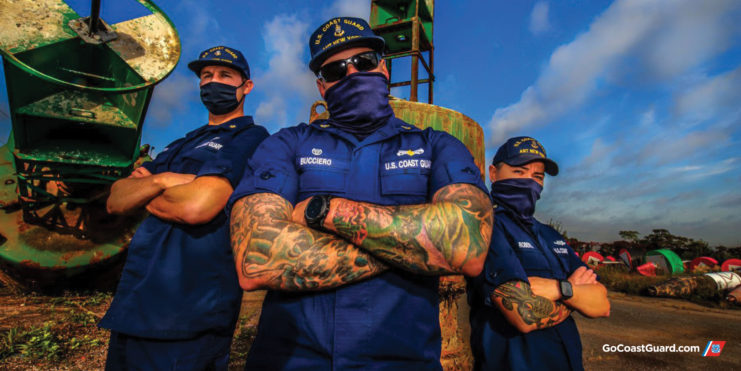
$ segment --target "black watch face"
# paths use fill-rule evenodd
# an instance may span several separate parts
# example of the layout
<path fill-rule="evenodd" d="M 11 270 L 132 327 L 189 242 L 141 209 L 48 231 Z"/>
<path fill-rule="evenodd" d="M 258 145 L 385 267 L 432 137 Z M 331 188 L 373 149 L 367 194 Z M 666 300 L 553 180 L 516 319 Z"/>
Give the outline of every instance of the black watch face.
<path fill-rule="evenodd" d="M 562 280 L 561 285 L 562 296 L 569 298 L 573 296 L 572 287 L 569 281 L 563 281 Z"/>
<path fill-rule="evenodd" d="M 323 206 L 323 200 L 319 197 L 313 197 L 306 207 L 305 216 L 308 218 L 317 218 L 320 214 L 322 210 Z"/>

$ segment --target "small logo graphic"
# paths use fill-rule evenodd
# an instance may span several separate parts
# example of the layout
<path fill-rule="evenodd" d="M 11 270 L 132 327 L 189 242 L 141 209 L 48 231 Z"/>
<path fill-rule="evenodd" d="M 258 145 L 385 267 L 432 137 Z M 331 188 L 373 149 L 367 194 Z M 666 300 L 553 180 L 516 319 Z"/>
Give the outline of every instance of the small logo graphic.
<path fill-rule="evenodd" d="M 554 244 L 557 245 L 562 246 L 566 245 L 566 242 L 562 240 L 561 240 L 554 241 Z"/>
<path fill-rule="evenodd" d="M 219 139 L 221 138 L 217 136 L 207 142 L 201 144 L 194 148 L 196 148 L 197 149 L 206 146 L 215 150 L 220 150 L 223 146 L 224 145 L 214 142 Z"/>
<path fill-rule="evenodd" d="M 313 148 L 311 151 L 313 155 L 318 156 L 319 156 L 323 153 L 322 149 L 317 148 Z"/>
<path fill-rule="evenodd" d="M 709 356 L 719 356 L 721 353 L 726 341 L 709 341 L 707 345 L 703 354 L 704 357 Z"/>
<path fill-rule="evenodd" d="M 421 148 L 414 150 L 408 149 L 410 150 L 400 150 L 397 152 L 397 156 L 400 157 L 405 155 L 412 156 L 416 155 L 420 155 L 424 153 L 424 150 Z"/>
<path fill-rule="evenodd" d="M 335 28 L 334 35 L 336 37 L 341 37 L 343 34 L 344 36 L 345 31 L 341 29 L 340 25 L 339 24 L 335 24 Z"/>
<path fill-rule="evenodd" d="M 535 247 L 529 242 L 526 241 L 522 242 L 523 241 L 519 242 L 518 243 L 519 248 L 527 248 L 532 249 Z"/>

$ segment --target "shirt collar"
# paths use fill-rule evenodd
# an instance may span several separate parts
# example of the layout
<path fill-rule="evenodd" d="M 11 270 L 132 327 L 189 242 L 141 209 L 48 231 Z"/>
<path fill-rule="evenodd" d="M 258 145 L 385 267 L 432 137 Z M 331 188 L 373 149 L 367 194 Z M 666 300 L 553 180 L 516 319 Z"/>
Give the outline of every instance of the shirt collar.
<path fill-rule="evenodd" d="M 253 117 L 247 115 L 235 118 L 225 122 L 218 125 L 210 125 L 206 124 L 186 134 L 186 137 L 190 137 L 202 134 L 208 132 L 216 132 L 220 131 L 241 129 L 249 126 L 254 125 Z"/>
<path fill-rule="evenodd" d="M 387 121 L 386 124 L 368 136 L 360 143 L 355 136 L 331 125 L 327 120 L 317 120 L 311 123 L 309 126 L 317 130 L 325 131 L 341 137 L 351 142 L 356 146 L 363 146 L 385 140 L 401 133 L 410 132 L 419 132 L 422 130 L 393 116 Z"/>

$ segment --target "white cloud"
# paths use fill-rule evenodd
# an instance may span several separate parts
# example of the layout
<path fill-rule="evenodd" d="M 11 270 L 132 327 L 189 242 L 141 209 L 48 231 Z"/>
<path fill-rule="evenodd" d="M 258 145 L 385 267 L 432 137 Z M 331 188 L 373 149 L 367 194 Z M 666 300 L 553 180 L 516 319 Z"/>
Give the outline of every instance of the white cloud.
<path fill-rule="evenodd" d="M 549 4 L 544 1 L 538 1 L 534 6 L 530 15 L 530 21 L 529 28 L 531 32 L 536 35 L 541 34 L 550 30 L 551 26 L 549 22 Z"/>
<path fill-rule="evenodd" d="M 262 32 L 267 54 L 269 54 L 268 69 L 254 74 L 255 91 L 260 91 L 266 96 L 266 100 L 260 102 L 256 111 L 256 122 L 267 123 L 279 127 L 296 124 L 291 117 L 286 117 L 286 112 L 289 104 L 295 107 L 309 107 L 312 99 L 318 96 L 315 85 L 315 76 L 309 71 L 304 53 L 309 35 L 309 24 L 301 20 L 295 15 L 278 15 L 264 25 Z M 308 117 L 308 110 L 304 116 Z"/>
<path fill-rule="evenodd" d="M 323 21 L 334 17 L 347 16 L 361 18 L 367 20 L 369 19 L 370 11 L 370 2 L 366 0 L 336 0 L 331 6 L 322 12 L 324 20 Z"/>
<path fill-rule="evenodd" d="M 151 103 L 147 114 L 148 122 L 160 127 L 170 125 L 174 116 L 187 109 L 191 104 L 199 102 L 198 84 L 198 80 L 194 74 L 188 70 L 187 74 L 173 73 L 166 79 L 155 87 Z"/>
<path fill-rule="evenodd" d="M 536 82 L 523 92 L 518 102 L 503 108 L 497 109 L 488 124 L 491 143 L 497 143 L 526 128 L 545 125 L 585 103 L 597 88 L 598 84 L 606 80 L 626 78 L 625 71 L 637 71 L 656 79 L 666 79 L 683 73 L 723 51 L 739 28 L 727 26 L 741 12 L 741 2 L 720 0 L 712 2 L 685 0 L 681 1 L 643 0 L 617 0 L 601 15 L 593 21 L 588 30 L 571 42 L 556 49 Z"/>
<path fill-rule="evenodd" d="M 721 112 L 729 109 L 737 112 L 741 108 L 738 103 L 741 101 L 741 66 L 735 69 L 707 79 L 695 85 L 689 87 L 682 93 L 676 97 L 674 111 L 677 116 L 687 116 L 691 119 L 700 121 L 712 118 Z"/>
<path fill-rule="evenodd" d="M 188 17 L 187 27 L 184 27 L 178 30 L 182 42 L 187 46 L 198 46 L 199 49 L 193 53 L 197 53 L 204 49 L 204 45 L 212 46 L 225 44 L 225 36 L 230 33 L 223 31 L 214 12 L 203 11 L 206 9 L 213 9 L 222 6 L 220 2 L 210 0 L 182 0 L 178 5 L 178 10 L 183 11 Z M 185 49 L 183 52 L 189 52 Z"/>

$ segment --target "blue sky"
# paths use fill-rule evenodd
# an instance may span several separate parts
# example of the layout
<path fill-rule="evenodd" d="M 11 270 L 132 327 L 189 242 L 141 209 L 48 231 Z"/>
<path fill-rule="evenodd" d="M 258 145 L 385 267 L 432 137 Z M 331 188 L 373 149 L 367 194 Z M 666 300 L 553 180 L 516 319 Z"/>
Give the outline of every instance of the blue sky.
<path fill-rule="evenodd" d="M 618 230 L 636 230 L 645 235 L 655 228 L 716 244 L 741 245 L 741 21 L 741 2 L 733 0 L 504 1 L 460 0 L 435 2 L 435 104 L 459 111 L 476 120 L 484 129 L 488 159 L 509 136 L 530 135 L 540 140 L 562 169 L 558 177 L 549 177 L 535 216 L 544 221 L 553 220 L 561 223 L 571 236 L 584 240 L 609 241 L 618 239 Z M 199 100 L 196 77 L 185 67 L 202 49 L 223 43 L 243 51 L 251 65 L 255 88 L 246 101 L 246 110 L 271 132 L 307 120 L 310 104 L 320 98 L 308 67 L 308 35 L 325 20 L 338 15 L 369 16 L 370 0 L 309 1 L 305 0 L 264 1 L 162 0 L 156 2 L 174 22 L 180 34 L 183 51 L 180 62 L 173 74 L 156 88 L 144 127 L 143 143 L 150 143 L 158 150 L 177 137 L 206 122 L 207 114 Z M 103 19 L 112 24 L 147 13 L 134 0 L 103 1 Z M 6 92 L 3 88 L 0 94 L 0 137 L 6 138 L 10 127 Z M 89 1 L 68 1 L 81 15 L 88 15 Z M 394 89 L 391 94 L 408 98 L 408 90 Z M 408 68 L 395 64 L 395 74 Z"/>

